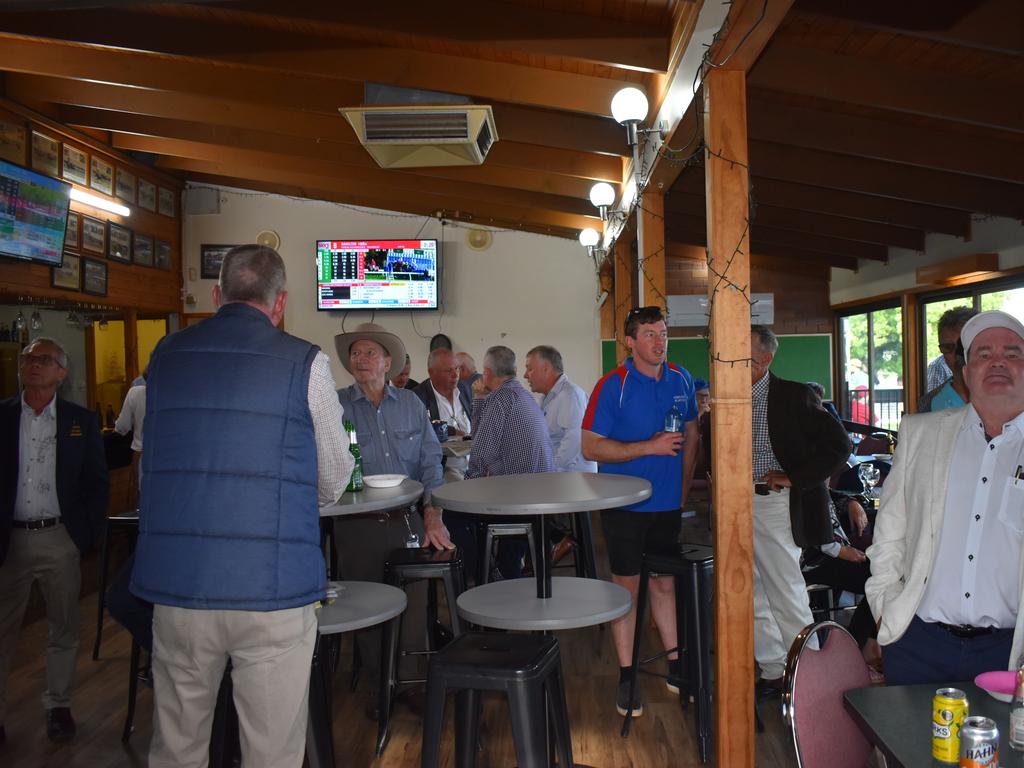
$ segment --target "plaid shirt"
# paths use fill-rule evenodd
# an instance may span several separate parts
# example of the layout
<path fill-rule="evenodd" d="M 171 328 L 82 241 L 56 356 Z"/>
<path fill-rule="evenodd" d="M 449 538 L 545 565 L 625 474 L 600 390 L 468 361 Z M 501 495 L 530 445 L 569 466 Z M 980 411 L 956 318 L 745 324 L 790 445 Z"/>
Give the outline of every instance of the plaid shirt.
<path fill-rule="evenodd" d="M 511 378 L 483 399 L 475 399 L 473 405 L 473 443 L 466 479 L 486 476 L 519 474 L 554 471 L 551 444 L 544 415 L 533 396 L 525 390 L 517 379 Z"/>
<path fill-rule="evenodd" d="M 752 421 L 753 451 L 753 482 L 759 482 L 769 470 L 783 470 L 772 450 L 767 421 L 767 401 L 770 379 L 767 371 L 762 378 L 752 386 Z"/>

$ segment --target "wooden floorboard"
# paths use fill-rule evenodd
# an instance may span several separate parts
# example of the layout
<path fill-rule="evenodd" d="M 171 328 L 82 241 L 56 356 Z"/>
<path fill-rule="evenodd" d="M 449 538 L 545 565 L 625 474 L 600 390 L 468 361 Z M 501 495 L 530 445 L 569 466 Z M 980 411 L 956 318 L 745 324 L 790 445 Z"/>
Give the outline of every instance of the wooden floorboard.
<path fill-rule="evenodd" d="M 7 744 L 0 748 L 0 768 L 109 768 L 145 765 L 152 720 L 152 690 L 140 687 L 134 736 L 126 747 L 120 740 L 126 708 L 130 636 L 110 619 L 106 620 L 100 661 L 91 661 L 96 604 L 94 594 L 82 599 L 82 631 L 73 712 L 79 728 L 76 739 L 61 747 L 47 741 L 40 697 L 45 685 L 43 654 L 46 643 L 45 619 L 34 620 L 23 629 L 8 684 Z M 667 691 L 662 680 L 646 675 L 642 677 L 644 716 L 635 719 L 629 738 L 619 737 L 622 720 L 615 712 L 614 701 L 618 672 L 609 630 L 594 628 L 559 632 L 576 762 L 603 768 L 647 768 L 699 766 L 693 724 L 693 707 L 682 710 L 678 698 Z M 373 755 L 376 727 L 363 716 L 369 688 L 365 678 L 353 694 L 348 689 L 351 653 L 346 642 L 334 687 L 334 738 L 338 767 L 417 768 L 420 763 L 421 720 L 401 702 L 396 705 L 392 720 L 392 736 L 383 756 L 377 760 Z M 477 764 L 482 768 L 514 765 L 509 717 L 503 701 L 498 695 L 485 695 L 482 725 L 484 747 Z M 790 768 L 796 761 L 776 702 L 761 709 L 767 732 L 757 735 L 757 765 L 766 768 Z M 453 759 L 452 706 L 449 701 L 441 765 L 450 768 Z M 690 521 L 690 541 L 701 536 L 702 523 Z M 648 626 L 649 648 L 656 647 L 655 632 Z M 601 551 L 597 560 L 607 563 Z"/>

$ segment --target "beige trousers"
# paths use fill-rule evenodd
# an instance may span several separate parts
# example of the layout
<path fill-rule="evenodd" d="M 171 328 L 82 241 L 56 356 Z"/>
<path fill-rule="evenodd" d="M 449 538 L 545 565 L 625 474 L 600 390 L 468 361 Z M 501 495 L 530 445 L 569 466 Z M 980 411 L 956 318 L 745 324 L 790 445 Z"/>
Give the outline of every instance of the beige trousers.
<path fill-rule="evenodd" d="M 271 612 L 197 610 L 155 605 L 153 625 L 154 730 L 149 757 L 149 768 L 204 768 L 207 764 L 214 705 L 227 659 L 231 658 L 234 701 L 239 720 L 243 766 L 247 768 L 300 768 L 304 758 L 311 660 L 318 627 L 314 605 Z"/>
<path fill-rule="evenodd" d="M 48 637 L 46 651 L 46 689 L 42 698 L 44 708 L 70 707 L 79 638 L 80 554 L 62 523 L 48 528 L 33 530 L 12 528 L 9 551 L 0 571 L 0 726 L 6 717 L 6 684 L 33 582 L 37 582 L 45 602 L 48 625 Z"/>

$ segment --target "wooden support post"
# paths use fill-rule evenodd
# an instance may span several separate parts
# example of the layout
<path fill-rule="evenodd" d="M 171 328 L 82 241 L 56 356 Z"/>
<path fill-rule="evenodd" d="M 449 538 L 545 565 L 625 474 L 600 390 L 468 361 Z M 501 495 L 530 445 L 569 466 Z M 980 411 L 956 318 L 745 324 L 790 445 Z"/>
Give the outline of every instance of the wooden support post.
<path fill-rule="evenodd" d="M 922 393 L 920 383 L 922 379 L 921 373 L 922 357 L 920 349 L 920 316 L 918 294 L 906 293 L 901 300 L 902 325 L 903 329 L 903 381 L 904 413 L 915 413 L 917 402 Z"/>
<path fill-rule="evenodd" d="M 618 343 L 616 347 L 617 353 L 615 357 L 620 364 L 628 354 L 623 335 L 624 324 L 629 311 L 634 307 L 635 281 L 634 259 L 633 252 L 635 228 L 628 224 L 621 232 L 610 255 L 614 265 L 614 336 Z"/>
<path fill-rule="evenodd" d="M 660 306 L 663 311 L 667 310 L 664 198 L 662 191 L 654 190 L 643 194 L 637 214 L 639 238 L 638 257 L 638 284 L 640 288 L 639 306 Z"/>
<path fill-rule="evenodd" d="M 707 230 L 709 257 L 708 292 L 709 299 L 712 406 L 712 458 L 715 565 L 716 700 L 715 727 L 717 763 L 730 768 L 753 768 L 755 763 L 754 704 L 752 473 L 748 193 L 748 168 L 745 72 L 713 69 L 704 80 Z"/>

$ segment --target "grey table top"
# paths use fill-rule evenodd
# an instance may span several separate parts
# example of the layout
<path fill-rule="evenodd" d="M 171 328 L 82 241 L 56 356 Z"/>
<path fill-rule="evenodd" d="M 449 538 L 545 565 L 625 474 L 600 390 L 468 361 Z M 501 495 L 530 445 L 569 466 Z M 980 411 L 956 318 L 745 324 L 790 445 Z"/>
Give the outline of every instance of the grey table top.
<path fill-rule="evenodd" d="M 651 495 L 651 485 L 647 480 L 623 475 L 576 472 L 552 472 L 477 478 L 443 485 L 432 492 L 432 499 L 443 508 L 455 511 L 488 515 L 542 515 L 600 510 L 637 504 Z"/>
<path fill-rule="evenodd" d="M 321 635 L 327 635 L 352 631 L 379 624 L 395 617 L 405 610 L 407 603 L 405 591 L 394 587 L 373 582 L 345 581 L 330 583 L 338 592 L 337 598 L 329 604 L 322 607 L 318 613 L 318 630 Z"/>
<path fill-rule="evenodd" d="M 417 481 L 405 477 L 401 484 L 392 488 L 371 488 L 366 486 L 363 491 L 352 493 L 346 492 L 337 503 L 320 509 L 320 517 L 330 517 L 369 513 L 383 511 L 409 505 L 415 502 L 423 495 L 423 485 Z"/>
<path fill-rule="evenodd" d="M 442 452 L 446 455 L 452 457 L 467 457 L 472 451 L 473 441 L 469 439 L 465 439 L 457 438 L 450 438 L 441 444 Z"/>
<path fill-rule="evenodd" d="M 525 578 L 493 582 L 470 589 L 460 595 L 457 601 L 459 614 L 471 622 L 493 628 L 519 630 L 561 630 L 596 625 L 615 619 L 627 613 L 632 605 L 628 590 L 611 582 L 573 577 L 556 577 L 552 580 L 552 597 L 544 599 L 537 598 L 535 579 Z"/>
<path fill-rule="evenodd" d="M 982 715 L 994 719 L 1001 734 L 1000 766 L 1020 766 L 1024 763 L 1020 754 L 1010 749 L 1006 736 L 1009 720 L 1010 704 L 997 701 L 971 681 L 940 686 L 935 684 L 900 686 L 875 686 L 847 691 L 844 695 L 846 708 L 873 742 L 885 754 L 889 768 L 934 768 L 943 764 L 933 761 L 931 753 L 931 719 L 932 698 L 939 687 L 955 687 L 967 693 L 970 715 Z"/>

